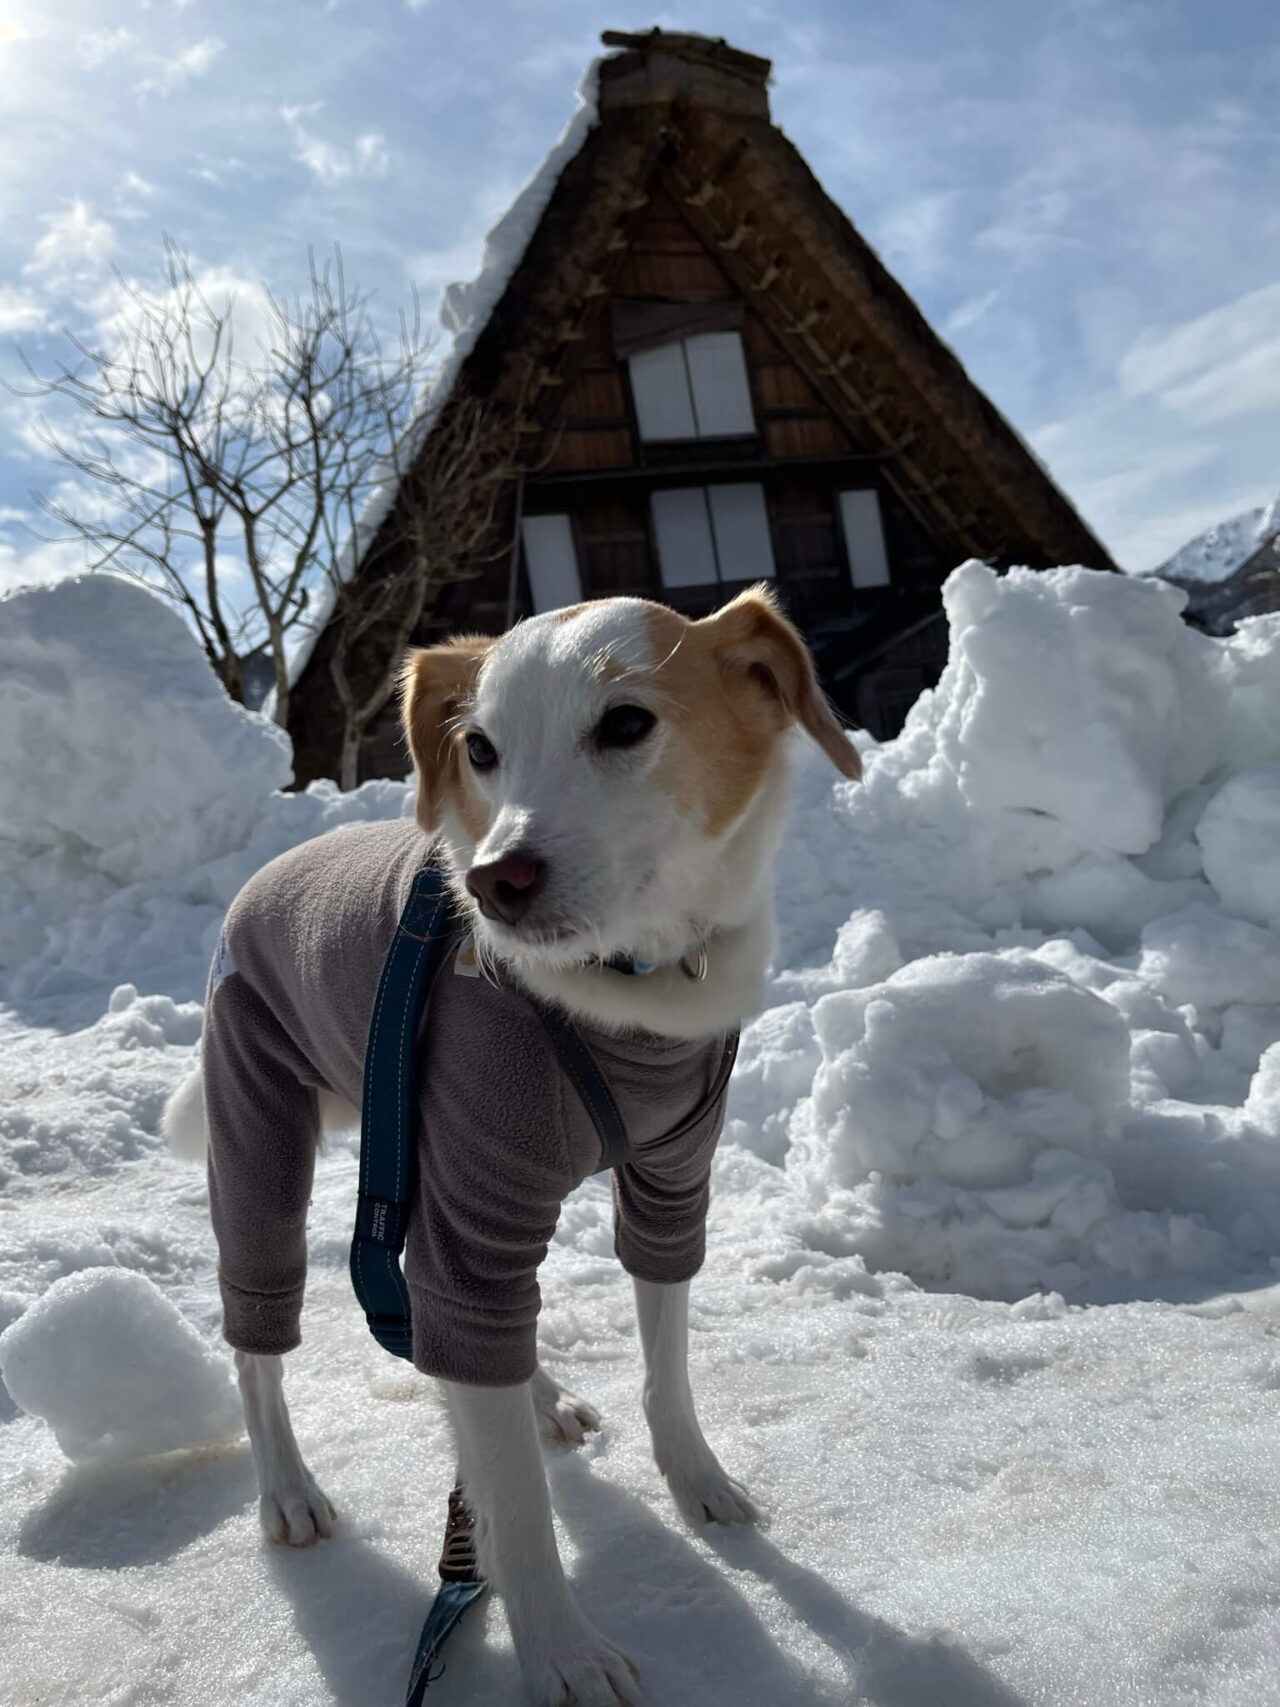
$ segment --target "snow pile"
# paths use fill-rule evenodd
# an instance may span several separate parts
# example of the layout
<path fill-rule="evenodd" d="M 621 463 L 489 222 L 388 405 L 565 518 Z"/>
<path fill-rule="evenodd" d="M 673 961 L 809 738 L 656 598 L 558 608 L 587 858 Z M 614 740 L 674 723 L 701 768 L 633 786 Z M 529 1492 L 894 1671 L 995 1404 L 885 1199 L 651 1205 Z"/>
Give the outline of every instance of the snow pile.
<path fill-rule="evenodd" d="M 1230 780 L 1214 797 L 1201 818 L 1195 833 L 1205 873 L 1228 909 L 1242 918 L 1280 931 L 1280 765 L 1261 766 Z"/>
<path fill-rule="evenodd" d="M 199 655 L 194 640 L 176 612 L 135 584 L 107 575 L 89 575 L 17 591 L 0 601 L 0 880 L 6 895 L 0 965 L 25 959 L 38 947 L 44 922 L 127 882 L 160 878 L 244 844 L 260 815 L 263 795 L 290 780 L 291 756 L 286 734 L 231 703 Z"/>
<path fill-rule="evenodd" d="M 1191 1277 L 1247 1271 L 1280 1251 L 1280 951 L 1276 825 L 1280 822 L 1280 618 L 1255 619 L 1228 641 L 1205 638 L 1180 622 L 1183 595 L 1161 584 L 1075 570 L 997 575 L 970 562 L 947 582 L 951 659 L 937 690 L 920 700 L 899 740 L 870 755 L 863 787 L 835 786 L 806 764 L 782 867 L 783 968 L 774 979 L 778 1005 L 746 1030 L 729 1136 L 782 1168 L 809 1205 L 793 1232 L 801 1247 L 828 1259 L 902 1271 L 924 1284 L 1013 1299 L 1039 1287 L 1082 1299 L 1135 1295 Z"/>
<path fill-rule="evenodd" d="M 243 1429 L 240 1402 L 227 1377 L 225 1360 L 216 1356 L 153 1282 L 141 1275 L 116 1268 L 91 1268 L 57 1282 L 0 1335 L 0 1372 L 10 1395 L 20 1408 L 49 1422 L 65 1455 L 75 1462 L 120 1461 L 177 1449 L 207 1447 L 236 1438 Z"/>
<path fill-rule="evenodd" d="M 1226 580 L 1267 540 L 1280 528 L 1280 496 L 1269 505 L 1247 510 L 1200 532 L 1151 573 L 1176 581 L 1212 583 Z"/>
<path fill-rule="evenodd" d="M 222 912 L 240 886 L 267 858 L 338 823 L 400 813 L 407 793 L 399 783 L 373 784 L 346 797 L 325 783 L 298 797 L 275 792 L 291 779 L 291 752 L 285 732 L 229 700 L 176 612 L 134 583 L 100 573 L 18 591 L 0 600 L 0 967 L 11 1002 L 53 1004 L 82 993 L 78 1018 L 100 1015 L 110 990 L 124 980 L 181 998 L 199 997 Z"/>

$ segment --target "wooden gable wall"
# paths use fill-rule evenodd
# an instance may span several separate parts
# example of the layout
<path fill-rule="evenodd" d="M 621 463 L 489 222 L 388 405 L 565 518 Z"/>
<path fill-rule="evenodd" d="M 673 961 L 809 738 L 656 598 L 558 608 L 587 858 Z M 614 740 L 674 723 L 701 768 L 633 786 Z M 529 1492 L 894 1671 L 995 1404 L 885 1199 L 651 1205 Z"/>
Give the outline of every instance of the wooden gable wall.
<path fill-rule="evenodd" d="M 663 589 L 648 510 L 650 493 L 663 486 L 732 480 L 759 480 L 766 492 L 779 590 L 802 625 L 848 615 L 860 601 L 851 584 L 835 495 L 841 487 L 872 486 L 879 492 L 895 587 L 937 583 L 949 566 L 880 476 L 881 458 L 837 417 L 772 332 L 759 308 L 742 297 L 671 195 L 658 184 L 628 224 L 628 243 L 608 267 L 607 287 L 587 318 L 546 430 L 543 453 L 525 491 L 526 513 L 568 512 L 572 518 L 584 595 L 630 594 L 667 599 L 693 614 L 717 601 L 719 589 L 700 598 Z M 624 360 L 615 352 L 608 304 L 647 301 L 742 304 L 740 328 L 757 432 L 741 439 L 644 442 L 638 432 Z M 863 593 L 863 605 L 880 595 Z"/>

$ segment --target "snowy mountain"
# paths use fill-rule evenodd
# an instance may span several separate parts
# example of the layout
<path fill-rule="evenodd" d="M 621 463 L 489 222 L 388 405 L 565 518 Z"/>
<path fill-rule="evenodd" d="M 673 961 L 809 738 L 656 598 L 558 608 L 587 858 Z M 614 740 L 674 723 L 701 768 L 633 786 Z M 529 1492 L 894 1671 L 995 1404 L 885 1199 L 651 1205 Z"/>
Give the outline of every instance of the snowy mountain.
<path fill-rule="evenodd" d="M 1184 583 L 1215 583 L 1228 579 L 1265 543 L 1280 529 L 1280 496 L 1269 504 L 1248 510 L 1205 529 L 1193 537 L 1152 573 L 1169 580 Z"/>
<path fill-rule="evenodd" d="M 970 562 L 946 586 L 951 662 L 895 742 L 867 750 L 864 785 L 838 783 L 801 749 L 779 873 L 780 947 L 767 1010 L 746 1029 L 716 1170 L 707 1266 L 695 1284 L 691 1362 L 714 1444 L 771 1515 L 758 1535 L 683 1531 L 646 1451 L 630 1290 L 613 1259 L 609 1188 L 593 1180 L 570 1198 L 542 1273 L 541 1352 L 550 1369 L 606 1412 L 605 1432 L 549 1465 L 565 1557 L 587 1611 L 638 1663 L 649 1701 L 669 1707 L 1102 1707 L 1243 1707 L 1276 1700 L 1280 1570 L 1280 861 L 1280 614 L 1215 640 L 1183 624 L 1180 592 L 1160 581 L 1069 570 L 1001 576 Z M 248 1450 L 235 1432 L 202 1175 L 162 1150 L 157 1118 L 199 1038 L 204 973 L 226 904 L 250 871 L 305 836 L 413 808 L 404 784 L 278 793 L 289 768 L 274 728 L 225 700 L 178 617 L 131 585 L 102 576 L 0 599 L 0 1327 L 0 1598 L 6 1621 L 0 1702 L 169 1701 L 215 1707 L 356 1707 L 399 1699 L 432 1574 L 454 1455 L 429 1385 L 370 1340 L 346 1278 L 356 1142 L 339 1139 L 317 1166 L 303 1347 L 287 1360 L 291 1403 L 304 1448 L 343 1516 L 337 1537 L 302 1555 L 262 1548 Z M 517 1686 L 500 1606 L 489 1606 L 451 1644 L 438 1702 L 507 1707 Z"/>

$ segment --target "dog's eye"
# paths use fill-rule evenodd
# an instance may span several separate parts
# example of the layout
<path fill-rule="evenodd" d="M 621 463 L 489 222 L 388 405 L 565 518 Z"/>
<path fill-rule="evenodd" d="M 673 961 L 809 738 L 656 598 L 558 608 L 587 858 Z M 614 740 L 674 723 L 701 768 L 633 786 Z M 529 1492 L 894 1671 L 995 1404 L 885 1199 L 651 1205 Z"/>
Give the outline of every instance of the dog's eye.
<path fill-rule="evenodd" d="M 635 745 L 651 732 L 657 721 L 655 715 L 647 709 L 637 705 L 623 704 L 611 708 L 603 714 L 593 733 L 594 742 L 599 748 L 614 749 Z"/>
<path fill-rule="evenodd" d="M 497 764 L 498 756 L 496 750 L 486 736 L 476 731 L 470 731 L 465 738 L 468 755 L 472 768 L 478 771 L 488 771 Z"/>

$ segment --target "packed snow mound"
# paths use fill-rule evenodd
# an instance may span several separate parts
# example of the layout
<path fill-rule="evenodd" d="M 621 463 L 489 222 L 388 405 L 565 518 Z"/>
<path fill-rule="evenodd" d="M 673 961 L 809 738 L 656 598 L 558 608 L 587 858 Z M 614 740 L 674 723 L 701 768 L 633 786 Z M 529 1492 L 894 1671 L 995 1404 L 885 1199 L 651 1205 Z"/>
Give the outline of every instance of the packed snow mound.
<path fill-rule="evenodd" d="M 1231 778 L 1214 796 L 1201 817 L 1196 831 L 1205 873 L 1227 908 L 1240 917 L 1280 931 L 1280 764 L 1258 767 Z"/>
<path fill-rule="evenodd" d="M 225 1367 L 150 1278 L 119 1268 L 92 1268 L 59 1280 L 0 1335 L 0 1373 L 12 1399 L 21 1409 L 50 1423 L 65 1455 L 76 1463 L 128 1460 L 171 1450 L 213 1446 L 235 1438 L 242 1430 L 241 1408 Z"/>
<path fill-rule="evenodd" d="M 812 1016 L 823 1060 L 813 1086 L 813 1112 L 822 1136 L 822 1166 L 836 1185 L 856 1184 L 874 1171 L 899 1180 L 930 1173 L 954 1185 L 992 1189 L 1022 1180 L 1035 1150 L 1082 1134 L 1114 1117 L 1128 1092 L 1129 1030 L 1117 1010 L 1025 950 L 1006 953 L 921 958 L 873 989 L 835 993 L 819 999 Z"/>
<path fill-rule="evenodd" d="M 17 591 L 0 600 L 0 885 L 7 894 L 0 934 L 0 966 L 28 957 L 38 946 L 46 919 L 63 915 L 85 894 L 102 894 L 125 883 L 161 878 L 241 846 L 257 824 L 263 796 L 291 779 L 291 751 L 285 733 L 233 703 L 215 678 L 188 629 L 172 609 L 137 585 L 109 575 L 93 574 Z"/>
<path fill-rule="evenodd" d="M 1226 580 L 1280 527 L 1280 496 L 1267 506 L 1250 509 L 1202 530 L 1152 572 L 1164 578 L 1189 582 L 1216 582 Z"/>
<path fill-rule="evenodd" d="M 1171 1289 L 1280 1255 L 1280 931 L 1276 930 L 1277 762 L 1280 758 L 1280 618 L 1253 619 L 1227 641 L 1204 637 L 1181 622 L 1182 593 L 1161 583 L 1074 569 L 1000 576 L 976 561 L 954 572 L 943 593 L 952 635 L 948 668 L 894 743 L 868 753 L 864 785 L 833 784 L 816 759 L 804 762 L 780 867 L 781 952 L 772 1008 L 745 1029 L 726 1136 L 782 1170 L 809 1205 L 795 1238 L 819 1259 L 900 1271 L 925 1284 L 1011 1299 L 1042 1288 L 1080 1300 Z"/>
<path fill-rule="evenodd" d="M 269 858 L 321 830 L 372 816 L 395 816 L 405 808 L 406 790 L 398 783 L 374 783 L 348 796 L 323 783 L 301 796 L 280 794 L 292 775 L 291 748 L 283 730 L 229 700 L 192 635 L 173 610 L 132 582 L 96 573 L 19 591 L 0 600 L 0 963 L 9 1000 L 59 1005 L 82 994 L 76 1016 L 90 1021 L 102 1013 L 112 988 L 124 981 L 181 999 L 199 997 L 220 918 L 238 887 Z"/>

